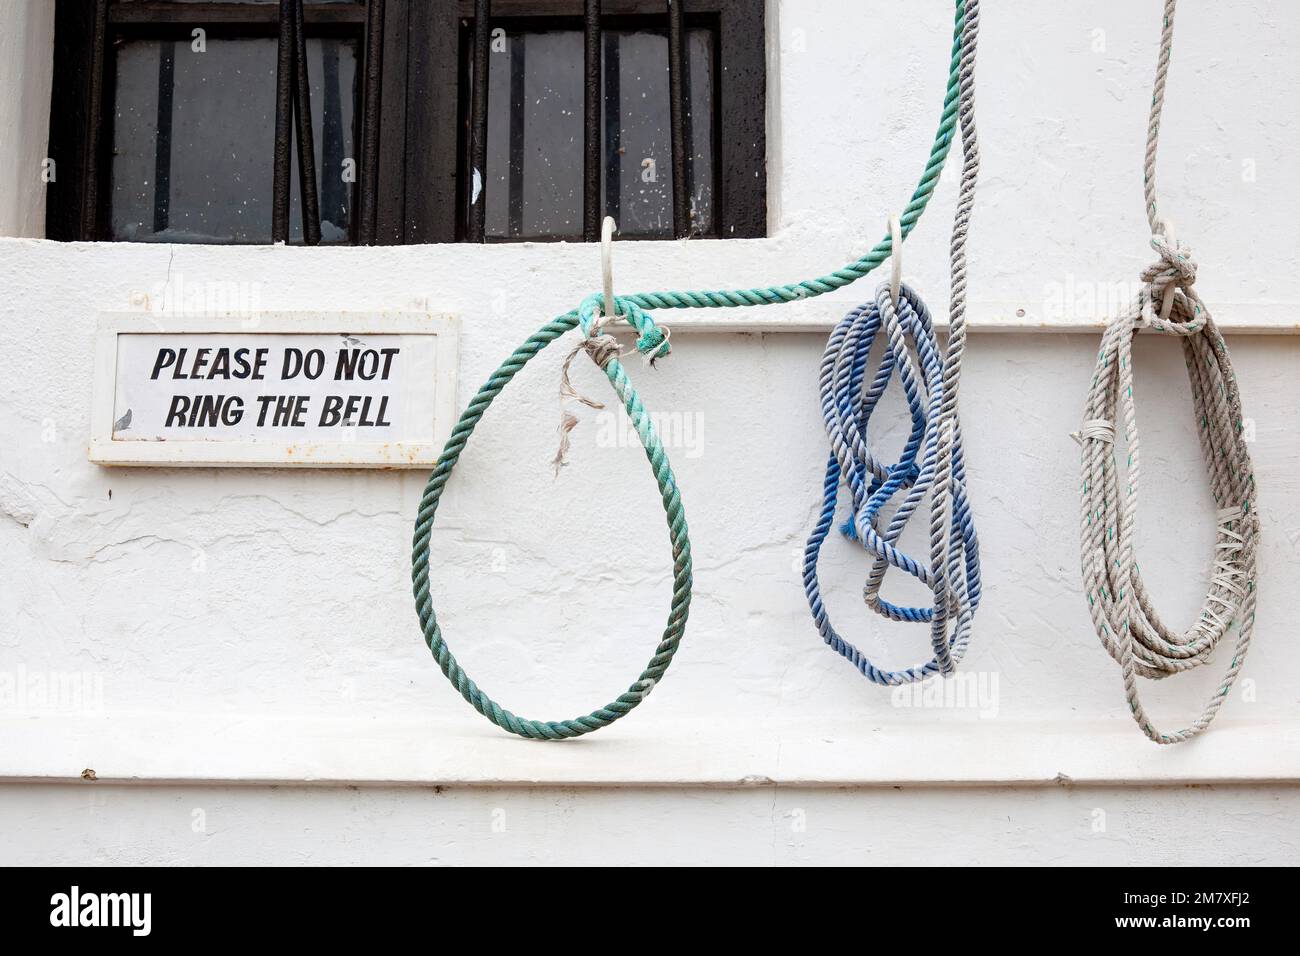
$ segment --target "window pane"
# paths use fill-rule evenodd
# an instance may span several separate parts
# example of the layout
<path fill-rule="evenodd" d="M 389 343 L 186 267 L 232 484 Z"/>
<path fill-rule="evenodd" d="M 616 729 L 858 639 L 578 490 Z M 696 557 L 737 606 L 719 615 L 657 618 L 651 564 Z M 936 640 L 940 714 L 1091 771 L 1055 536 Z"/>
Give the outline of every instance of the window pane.
<path fill-rule="evenodd" d="M 583 39 L 580 31 L 549 31 L 510 34 L 503 44 L 495 43 L 489 57 L 489 85 L 485 231 L 489 238 L 527 238 L 580 237 L 582 231 Z"/>
<path fill-rule="evenodd" d="M 688 122 L 690 129 L 689 152 L 690 158 L 691 188 L 688 193 L 691 205 L 690 214 L 692 234 L 715 234 L 717 229 L 714 207 L 714 184 L 716 176 L 714 146 L 714 93 L 715 75 L 713 33 L 706 30 L 688 31 L 687 49 L 688 63 Z"/>
<path fill-rule="evenodd" d="M 192 242 L 270 242 L 277 41 L 268 38 L 230 40 L 209 38 L 204 53 L 194 52 L 187 41 L 131 40 L 117 45 L 111 228 L 114 239 Z"/>
<path fill-rule="evenodd" d="M 187 40 L 128 40 L 117 45 L 111 200 L 111 237 L 124 240 L 229 243 L 271 242 L 277 41 L 273 38 L 209 38 L 204 52 L 195 52 Z M 347 242 L 355 199 L 354 124 L 357 89 L 357 46 L 352 40 L 308 38 L 307 53 L 323 242 Z M 301 212 L 296 153 L 292 165 L 291 202 L 291 241 L 301 242 Z"/>
<path fill-rule="evenodd" d="M 607 214 L 616 218 L 621 236 L 661 237 L 673 235 L 671 111 L 667 35 L 648 31 L 605 31 L 603 53 L 604 107 L 603 112 L 604 148 L 603 190 Z M 713 232 L 713 46 L 710 31 L 698 29 L 688 31 L 688 173 L 694 185 L 689 194 L 692 235 Z"/>
<path fill-rule="evenodd" d="M 582 238 L 583 207 L 583 34 L 575 30 L 514 32 L 493 40 L 489 60 L 487 176 L 480 180 L 472 169 L 466 180 L 472 195 L 486 189 L 485 233 L 488 239 Z M 671 136 L 667 34 L 651 30 L 605 30 L 602 38 L 602 191 L 606 214 L 614 216 L 624 236 L 671 237 L 673 233 Z M 688 174 L 694 184 L 689 193 L 693 236 L 714 233 L 713 33 L 706 29 L 688 30 Z M 472 87 L 472 67 L 468 65 L 467 87 Z"/>

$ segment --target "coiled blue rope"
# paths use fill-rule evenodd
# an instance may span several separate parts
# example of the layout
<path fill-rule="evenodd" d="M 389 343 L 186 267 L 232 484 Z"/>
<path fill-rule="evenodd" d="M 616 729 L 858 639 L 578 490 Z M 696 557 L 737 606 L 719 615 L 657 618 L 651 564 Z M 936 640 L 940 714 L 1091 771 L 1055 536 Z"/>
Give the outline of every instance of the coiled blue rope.
<path fill-rule="evenodd" d="M 822 511 L 805 548 L 804 585 L 814 621 L 824 641 L 876 684 L 897 685 L 953 673 L 966 651 L 980 596 L 979 546 L 965 490 L 966 475 L 957 396 L 966 335 L 966 243 L 979 167 L 979 148 L 974 113 L 974 68 L 979 19 L 979 0 L 968 0 L 961 23 L 958 77 L 958 115 L 963 147 L 963 164 L 950 246 L 950 292 L 947 347 L 939 350 L 930 314 L 915 292 L 896 279 L 878 287 L 874 305 L 855 308 L 839 323 L 827 343 L 820 374 L 822 408 L 831 445 L 823 489 Z M 862 594 L 866 605 L 890 620 L 928 623 L 933 657 L 922 665 L 899 670 L 884 670 L 834 630 L 823 602 L 817 572 L 822 546 L 834 522 L 841 480 L 849 487 L 853 514 L 843 531 L 874 555 Z M 870 419 L 895 373 L 908 402 L 913 426 L 898 462 L 891 465 L 880 462 L 871 451 Z M 880 598 L 880 587 L 890 567 L 905 571 L 930 589 L 934 599 L 930 607 L 903 607 Z M 917 561 L 896 546 L 909 519 L 927 497 L 930 550 L 927 561 Z M 866 371 L 873 344 L 883 329 L 886 338 L 879 366 L 868 385 Z M 884 511 L 898 497 L 897 503 L 888 519 Z"/>
<path fill-rule="evenodd" d="M 965 489 L 966 470 L 959 430 L 950 439 L 952 480 L 943 506 L 949 510 L 946 570 L 941 576 L 897 547 L 897 542 L 913 512 L 934 487 L 942 431 L 941 412 L 944 405 L 944 365 L 930 313 L 915 291 L 903 283 L 896 308 L 887 282 L 878 287 L 875 303 L 854 309 L 841 320 L 828 341 L 821 368 L 821 404 L 832 449 L 827 463 L 821 514 L 805 548 L 804 585 L 814 620 L 824 640 L 873 682 L 893 686 L 952 671 L 967 649 L 971 625 L 981 594 L 978 540 Z M 896 671 L 882 669 L 834 630 L 821 597 L 817 570 L 822 546 L 835 520 L 841 481 L 850 488 L 851 516 L 840 530 L 874 556 L 863 594 L 869 607 L 891 620 L 930 623 L 934 656 L 924 665 Z M 885 391 L 896 375 L 910 409 L 911 430 L 897 463 L 882 463 L 871 450 L 870 419 Z M 903 607 L 880 598 L 879 589 L 889 566 L 901 569 L 931 589 L 936 603 L 928 607 Z M 878 367 L 868 385 L 866 371 L 873 345 L 883 328 L 886 338 Z M 885 524 L 884 510 L 898 497 L 898 504 Z M 949 635 L 947 621 L 951 616 L 956 622 Z"/>

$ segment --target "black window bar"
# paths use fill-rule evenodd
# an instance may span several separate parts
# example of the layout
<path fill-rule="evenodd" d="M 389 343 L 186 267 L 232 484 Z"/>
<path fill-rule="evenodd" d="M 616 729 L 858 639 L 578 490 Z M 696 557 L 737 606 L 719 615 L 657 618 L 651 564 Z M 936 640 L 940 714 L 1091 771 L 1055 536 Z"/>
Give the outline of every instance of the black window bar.
<path fill-rule="evenodd" d="M 319 244 L 321 236 L 319 202 L 315 172 L 314 149 L 302 0 L 280 0 L 279 12 L 276 113 L 274 159 L 272 243 L 287 242 L 289 235 L 290 200 L 290 162 L 292 147 L 291 119 L 296 119 L 299 179 L 304 244 L 311 246 Z"/>
<path fill-rule="evenodd" d="M 584 58 L 583 241 L 597 241 L 607 206 L 601 194 L 602 133 L 601 124 L 602 78 L 601 74 L 602 0 L 583 0 Z M 687 238 L 690 234 L 689 180 L 690 176 L 688 86 L 689 66 L 681 0 L 665 0 L 668 23 L 668 46 L 674 238 Z M 482 243 L 485 239 L 487 176 L 488 89 L 491 0 L 475 0 L 472 56 L 473 86 L 470 108 L 470 169 L 479 171 L 483 178 L 481 192 L 471 206 L 467 240 Z M 617 81 L 617 66 L 610 56 L 605 59 L 606 84 Z M 610 169 L 610 182 L 617 182 L 616 169 Z M 611 164 L 617 161 L 617 152 L 609 150 Z"/>
<path fill-rule="evenodd" d="M 490 0 L 476 0 L 475 7 L 473 47 L 473 84 L 471 110 L 470 146 L 471 168 L 480 171 L 483 178 L 483 189 L 471 207 L 468 239 L 472 242 L 483 242 L 485 231 L 486 194 L 487 120 L 488 90 L 488 64 L 490 49 Z"/>

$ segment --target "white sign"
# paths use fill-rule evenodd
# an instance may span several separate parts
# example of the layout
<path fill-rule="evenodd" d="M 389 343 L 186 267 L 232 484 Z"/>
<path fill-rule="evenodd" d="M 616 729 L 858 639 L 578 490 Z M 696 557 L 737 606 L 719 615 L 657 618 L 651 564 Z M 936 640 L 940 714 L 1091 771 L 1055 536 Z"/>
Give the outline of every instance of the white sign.
<path fill-rule="evenodd" d="M 112 465 L 221 465 L 355 467 L 428 467 L 435 463 L 455 416 L 456 328 L 452 317 L 405 313 L 269 313 L 232 318 L 153 316 L 147 313 L 106 314 L 100 318 L 90 459 Z"/>

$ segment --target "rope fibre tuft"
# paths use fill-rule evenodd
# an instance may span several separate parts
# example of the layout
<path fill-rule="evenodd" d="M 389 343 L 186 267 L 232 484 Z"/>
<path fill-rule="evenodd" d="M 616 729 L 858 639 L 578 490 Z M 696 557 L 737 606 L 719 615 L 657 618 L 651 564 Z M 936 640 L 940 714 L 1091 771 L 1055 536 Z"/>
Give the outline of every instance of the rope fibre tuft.
<path fill-rule="evenodd" d="M 820 381 L 823 414 L 832 448 L 827 462 L 821 513 L 805 548 L 804 585 L 814 621 L 824 641 L 873 682 L 889 686 L 919 681 L 935 674 L 951 674 L 965 654 L 981 593 L 978 542 L 965 490 L 965 469 L 957 407 L 961 361 L 965 345 L 966 260 L 965 247 L 979 167 L 978 139 L 974 116 L 974 72 L 979 20 L 978 0 L 969 0 L 963 27 L 959 73 L 959 111 L 964 160 L 951 241 L 950 332 L 946 349 L 940 354 L 930 313 L 913 290 L 903 284 L 896 305 L 888 282 L 878 287 L 874 304 L 862 306 L 846 315 L 829 338 L 821 366 Z M 930 623 L 933 657 L 923 665 L 894 671 L 882 669 L 834 630 L 821 597 L 817 571 L 822 545 L 834 521 L 841 480 L 849 487 L 853 516 L 841 530 L 873 555 L 862 596 L 868 607 L 890 620 Z M 884 464 L 871 452 L 869 420 L 896 371 L 908 403 L 913 426 L 897 464 Z M 888 568 L 900 568 L 930 588 L 935 602 L 927 608 L 899 607 L 879 595 Z M 929 564 L 921 563 L 896 547 L 906 523 L 929 494 L 931 549 Z M 865 372 L 873 343 L 882 328 L 887 338 L 879 366 L 868 385 Z M 899 494 L 902 498 L 883 530 L 884 508 Z"/>
<path fill-rule="evenodd" d="M 1254 627 L 1256 596 L 1256 561 L 1259 532 L 1253 468 L 1243 434 L 1241 399 L 1226 344 L 1207 308 L 1192 287 L 1198 270 L 1188 248 L 1176 241 L 1169 226 L 1157 217 L 1155 174 L 1160 122 L 1171 49 L 1176 0 L 1166 0 L 1145 157 L 1145 196 L 1156 262 L 1142 273 L 1143 286 L 1131 309 L 1111 320 L 1103 336 L 1081 430 L 1074 435 L 1081 445 L 1082 501 L 1081 562 L 1083 582 L 1094 626 L 1104 647 L 1120 666 L 1128 704 L 1136 722 L 1150 739 L 1161 744 L 1178 743 L 1198 735 L 1209 726 L 1235 682 L 1246 655 Z M 1137 567 L 1134 545 L 1140 466 L 1131 348 L 1134 335 L 1143 327 L 1181 338 L 1202 449 L 1217 510 L 1214 572 L 1197 621 L 1181 635 L 1167 628 L 1157 616 Z M 1203 665 L 1235 621 L 1238 626 L 1236 641 L 1221 681 L 1199 716 L 1184 728 L 1167 734 L 1156 729 L 1141 704 L 1136 677 L 1159 679 Z M 1127 444 L 1126 474 L 1122 496 L 1114 445 L 1118 437 Z M 1117 436 L 1117 405 L 1122 416 L 1122 434 Z"/>
<path fill-rule="evenodd" d="M 426 644 L 445 676 L 474 708 L 498 727 L 527 738 L 553 740 L 577 737 L 605 727 L 632 711 L 663 678 L 684 634 L 691 598 L 691 549 L 681 498 L 666 454 L 651 421 L 620 360 L 607 349 L 586 350 L 602 369 L 630 417 L 658 482 L 667 519 L 674 563 L 673 595 L 666 628 L 646 668 L 620 697 L 587 715 L 558 722 L 524 719 L 501 707 L 469 678 L 456 660 L 443 637 L 431 599 L 428 575 L 433 522 L 443 491 L 476 426 L 501 390 L 537 353 L 566 332 L 578 326 L 586 338 L 600 333 L 601 292 L 584 298 L 577 309 L 561 315 L 534 333 L 488 378 L 462 414 L 426 484 L 413 529 L 412 578 L 416 610 Z M 636 347 L 644 356 L 663 357 L 672 351 L 664 332 L 646 310 L 673 308 L 719 308 L 778 304 L 815 297 L 851 284 L 879 266 L 892 252 L 892 240 L 888 235 L 861 258 L 828 275 L 791 284 L 741 290 L 648 292 L 616 297 L 614 311 L 637 331 Z M 963 36 L 968 8 L 977 9 L 975 0 L 956 0 L 953 42 L 941 119 L 925 169 L 900 220 L 902 237 L 908 236 L 929 202 L 949 151 L 957 120 Z"/>

